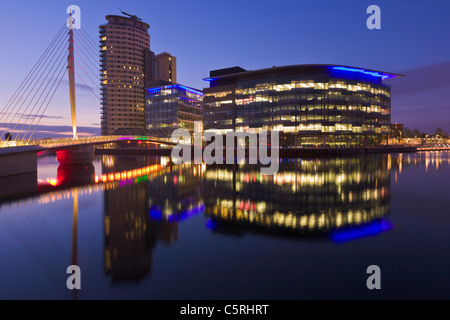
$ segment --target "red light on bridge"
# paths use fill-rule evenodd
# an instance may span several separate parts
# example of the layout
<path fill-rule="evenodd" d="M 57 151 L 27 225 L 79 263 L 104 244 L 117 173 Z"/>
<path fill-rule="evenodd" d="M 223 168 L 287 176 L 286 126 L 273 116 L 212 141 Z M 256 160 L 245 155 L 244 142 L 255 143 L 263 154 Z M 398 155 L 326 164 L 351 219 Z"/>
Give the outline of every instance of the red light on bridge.
<path fill-rule="evenodd" d="M 57 179 L 47 179 L 47 183 L 48 183 L 53 186 L 58 186 L 60 183 L 61 182 Z"/>

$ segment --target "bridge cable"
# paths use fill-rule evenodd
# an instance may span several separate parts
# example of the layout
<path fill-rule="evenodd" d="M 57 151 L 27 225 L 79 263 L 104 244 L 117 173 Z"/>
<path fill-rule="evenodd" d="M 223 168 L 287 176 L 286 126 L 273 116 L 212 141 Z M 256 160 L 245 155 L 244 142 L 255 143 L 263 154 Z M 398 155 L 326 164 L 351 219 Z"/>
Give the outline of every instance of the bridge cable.
<path fill-rule="evenodd" d="M 27 114 L 29 108 L 31 104 L 34 100 L 39 91 L 40 90 L 55 66 L 57 65 L 56 60 L 54 63 L 53 61 L 55 57 L 59 58 L 64 55 L 65 49 L 62 42 L 62 45 L 59 49 L 60 50 L 59 54 L 57 53 L 52 57 L 40 78 L 39 81 L 43 78 L 42 82 L 36 82 L 26 98 L 23 102 L 16 114 L 17 115 L 22 108 L 25 102 L 33 91 L 37 84 L 40 83 L 39 86 L 33 95 L 27 106 L 20 116 L 15 125 L 12 131 L 15 131 L 20 122 L 21 118 L 25 118 L 25 121 L 22 126 L 17 135 L 18 138 L 20 132 L 23 128 L 23 126 L 27 123 L 29 118 L 33 116 L 32 114 Z M 32 111 L 35 109 L 37 104 L 45 91 L 45 87 L 43 92 L 42 91 L 38 99 L 33 106 Z M 53 62 L 49 70 L 48 68 L 52 62 Z M 48 83 L 50 83 L 50 79 Z"/>
<path fill-rule="evenodd" d="M 96 52 L 100 51 L 98 50 L 99 46 L 98 42 L 93 40 L 90 35 L 86 31 L 82 30 L 81 30 L 82 35 L 84 35 L 86 39 L 88 39 L 92 45 L 92 46 L 95 50 Z"/>
<path fill-rule="evenodd" d="M 63 70 L 64 72 L 63 72 L 59 81 L 51 96 L 49 101 L 48 101 L 46 106 L 34 128 L 34 129 L 31 134 L 29 140 L 28 138 L 27 144 L 30 141 L 42 118 L 50 103 L 54 96 L 54 95 L 60 84 L 65 75 L 65 71 L 67 71 L 68 68 L 66 66 Z"/>
<path fill-rule="evenodd" d="M 94 84 L 100 91 L 100 88 L 98 84 L 93 80 L 92 79 L 81 66 L 75 59 L 73 59 L 74 61 L 77 65 L 86 75 Z"/>
<path fill-rule="evenodd" d="M 92 91 L 91 87 L 88 86 L 84 80 L 80 77 L 76 71 L 72 69 L 76 75 L 85 85 L 92 93 L 100 102 L 100 98 Z"/>
<path fill-rule="evenodd" d="M 77 39 L 83 40 L 81 41 L 86 45 L 85 49 L 89 49 L 91 50 L 87 50 L 91 57 L 93 57 L 94 60 L 98 60 L 100 51 L 99 48 L 100 47 L 98 43 L 94 44 L 92 44 L 85 35 L 87 35 L 86 31 L 80 32 L 79 33 L 78 29 L 76 33 Z"/>
<path fill-rule="evenodd" d="M 57 71 L 60 69 L 61 63 L 64 63 L 66 55 L 65 54 L 65 50 L 64 50 L 60 52 L 59 57 L 59 63 L 54 63 L 38 89 L 35 94 L 33 98 L 36 96 L 37 92 L 41 89 L 42 85 L 46 82 L 52 70 L 54 69 L 54 70 L 48 81 L 31 110 L 29 115 L 26 115 L 25 120 L 21 127 L 19 131 L 20 132 L 23 130 L 23 128 L 30 118 L 32 118 L 32 124 L 33 122 L 36 117 L 45 101 L 45 97 L 41 104 L 41 108 L 40 106 L 37 114 L 33 114 L 33 113 L 41 98 L 46 91 L 48 86 L 51 82 Z M 32 99 L 29 104 L 30 105 L 33 100 Z M 20 133 L 19 134 L 16 136 L 19 137 Z M 50 87 L 49 91 L 49 93 L 51 89 Z M 28 106 L 27 108 L 26 112 L 28 110 Z"/>
<path fill-rule="evenodd" d="M 93 55 L 90 50 L 90 48 L 87 48 L 84 46 L 82 41 L 78 41 L 82 39 L 75 36 L 74 38 L 75 40 L 75 42 L 74 42 L 79 50 L 84 54 L 88 62 L 90 62 L 91 66 L 98 68 L 99 66 L 100 57 L 98 56 Z"/>
<path fill-rule="evenodd" d="M 50 49 L 56 41 L 60 38 L 61 34 L 65 34 L 64 33 L 63 31 L 66 26 L 65 27 L 65 23 L 61 29 L 60 29 L 55 37 L 38 60 L 30 71 L 9 100 L 3 109 L 3 114 L 0 119 L 0 123 L 7 121 L 10 115 L 10 110 L 12 106 L 16 100 L 19 92 L 22 92 L 22 89 L 28 82 L 30 80 L 37 69 L 37 67 L 47 54 Z M 20 101 L 21 97 L 19 100 Z"/>
<path fill-rule="evenodd" d="M 27 84 L 26 88 L 22 89 L 22 93 L 20 97 L 14 105 L 14 108 L 11 113 L 12 116 L 11 119 L 7 118 L 8 124 L 6 130 L 4 130 L 2 134 L 6 131 L 10 129 L 12 125 L 14 125 L 13 121 L 19 115 L 22 108 L 27 100 L 30 96 L 36 86 L 39 82 L 39 81 L 45 73 L 48 66 L 53 58 L 49 62 L 49 58 L 54 55 L 55 47 L 53 47 L 50 53 L 51 54 L 46 57 L 44 62 L 40 66 L 37 71 L 31 79 L 31 81 Z M 19 104 L 22 99 L 22 102 L 19 108 L 17 109 L 17 105 Z M 41 73 L 42 68 L 46 65 L 45 70 Z M 23 99 L 26 92 L 28 92 L 27 96 Z M 39 76 L 35 83 L 34 82 L 37 76 Z M 13 116 L 14 109 L 16 110 L 15 114 Z M 31 90 L 28 88 L 33 85 Z M 23 114 L 19 117 L 22 118 Z"/>
<path fill-rule="evenodd" d="M 14 106 L 14 109 L 16 109 L 16 112 L 11 119 L 9 124 L 5 131 L 11 129 L 9 128 L 13 125 L 12 121 L 19 115 L 21 110 L 23 106 L 30 96 L 31 94 L 34 90 L 39 81 L 45 73 L 53 58 L 49 58 L 55 56 L 54 52 L 59 50 L 61 49 L 64 44 L 62 41 L 59 48 L 55 47 L 54 46 L 50 54 L 51 55 L 48 55 L 43 63 L 39 68 L 38 72 L 34 75 L 31 81 L 23 91 L 21 98 L 18 100 Z M 22 102 L 19 108 L 17 110 L 16 108 L 20 101 L 27 92 L 29 92 L 28 93 Z M 38 78 L 35 83 L 35 80 L 38 75 L 40 76 Z M 44 66 L 45 66 L 44 70 L 42 73 L 41 71 Z M 32 86 L 31 90 L 29 90 L 30 86 Z"/>
<path fill-rule="evenodd" d="M 38 60 L 25 78 L 20 85 L 16 90 L 10 99 L 5 106 L 3 110 L 3 114 L 0 119 L 0 123 L 2 122 L 4 117 L 7 113 L 9 109 L 5 112 L 5 110 L 10 102 L 14 103 L 15 99 L 16 97 L 17 99 L 17 94 L 21 89 L 23 85 L 27 83 L 30 78 L 30 77 L 34 72 L 35 71 L 37 66 L 43 58 L 47 53 L 50 48 L 55 41 L 61 34 L 61 33 L 64 29 L 64 26 L 63 26 L 52 41 L 44 52 Z M 14 97 L 14 102 L 13 100 Z M 11 106 L 10 104 L 9 107 Z"/>
<path fill-rule="evenodd" d="M 96 85 L 100 82 L 100 78 L 97 72 L 96 74 L 85 61 L 82 57 L 82 56 L 78 54 L 78 51 L 74 50 L 74 51 L 76 54 L 82 61 L 92 73 L 97 81 L 98 82 L 93 81 Z M 77 61 L 75 60 L 74 60 L 75 62 Z"/>
<path fill-rule="evenodd" d="M 97 53 L 99 52 L 97 47 L 94 51 L 91 47 L 90 49 L 89 47 L 81 36 L 81 33 L 76 32 L 74 38 L 77 40 L 81 40 L 74 43 L 76 44 L 81 51 L 81 49 L 80 47 L 81 46 L 86 52 L 83 52 L 93 66 L 97 68 L 99 66 L 98 62 L 99 64 L 100 57 L 97 55 L 95 55 L 91 52 L 93 51 Z M 83 44 L 83 43 L 87 45 L 85 47 Z M 80 45 L 79 47 L 78 45 L 78 42 Z"/>
<path fill-rule="evenodd" d="M 33 125 L 36 118 L 37 118 L 39 114 L 41 119 L 44 113 L 40 114 L 40 112 L 55 84 L 59 77 L 55 78 L 54 77 L 58 70 L 61 70 L 61 66 L 65 71 L 67 68 L 66 64 L 66 60 L 64 52 L 63 51 L 63 55 L 58 66 L 54 71 L 45 88 L 41 95 L 46 91 L 49 84 L 51 83 L 52 79 L 55 79 L 51 85 L 48 91 L 39 108 L 35 114 L 34 113 L 33 118 L 26 131 L 22 139 L 22 141 L 24 140 L 30 129 Z M 20 130 L 21 132 L 23 127 L 23 125 Z M 33 113 L 34 109 L 34 107 L 32 111 Z M 60 71 L 59 72 L 58 74 L 62 72 Z M 46 108 L 44 111 L 45 112 Z"/>
<path fill-rule="evenodd" d="M 94 71 L 90 68 L 94 75 L 95 73 L 95 77 L 100 83 L 100 70 L 99 66 L 100 58 L 98 55 L 96 56 L 92 54 L 90 49 L 85 47 L 83 44 L 82 38 L 75 37 L 75 44 L 77 49 L 85 58 L 84 62 L 88 67 L 92 66 L 95 71 Z"/>

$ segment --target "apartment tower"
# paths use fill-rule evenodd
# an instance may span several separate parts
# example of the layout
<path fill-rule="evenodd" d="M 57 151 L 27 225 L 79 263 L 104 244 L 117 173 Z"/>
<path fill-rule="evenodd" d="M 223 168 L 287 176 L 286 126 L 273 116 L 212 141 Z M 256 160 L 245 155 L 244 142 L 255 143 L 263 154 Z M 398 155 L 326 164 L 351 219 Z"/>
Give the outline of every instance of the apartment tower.
<path fill-rule="evenodd" d="M 126 134 L 144 134 L 144 116 L 145 84 L 153 80 L 155 75 L 154 64 L 155 59 L 154 54 L 150 49 L 150 36 L 148 32 L 150 26 L 136 16 L 124 13 L 127 17 L 123 16 L 111 15 L 106 16 L 107 23 L 100 26 L 101 95 L 101 135 Z"/>

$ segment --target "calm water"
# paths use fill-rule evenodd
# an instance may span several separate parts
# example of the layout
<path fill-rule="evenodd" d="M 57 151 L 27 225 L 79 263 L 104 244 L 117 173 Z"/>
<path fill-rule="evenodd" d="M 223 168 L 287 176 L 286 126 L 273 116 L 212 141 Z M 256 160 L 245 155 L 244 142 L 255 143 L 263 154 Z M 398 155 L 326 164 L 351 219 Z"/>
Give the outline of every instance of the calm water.
<path fill-rule="evenodd" d="M 346 158 L 283 160 L 276 176 L 262 176 L 254 166 L 186 166 L 164 167 L 166 158 L 138 156 L 99 156 L 91 167 L 59 167 L 54 156 L 39 158 L 37 184 L 35 175 L 29 179 L 29 186 L 39 194 L 20 197 L 0 203 L 0 299 L 314 299 L 381 298 L 394 299 L 417 298 L 450 298 L 450 153 L 435 153 L 376 155 Z M 81 267 L 81 289 L 76 295 L 66 288 L 66 267 L 75 263 Z M 378 265 L 381 269 L 381 290 L 371 291 L 366 286 L 368 265 Z"/>

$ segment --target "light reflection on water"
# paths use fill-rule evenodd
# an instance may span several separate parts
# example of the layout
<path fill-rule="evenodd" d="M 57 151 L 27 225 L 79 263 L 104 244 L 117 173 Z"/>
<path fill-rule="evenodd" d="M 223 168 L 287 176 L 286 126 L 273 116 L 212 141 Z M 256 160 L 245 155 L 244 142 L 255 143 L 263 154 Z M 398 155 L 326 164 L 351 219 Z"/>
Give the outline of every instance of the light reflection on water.
<path fill-rule="evenodd" d="M 413 230 L 403 230 L 405 223 L 410 217 L 393 209 L 393 188 L 401 184 L 398 200 L 405 206 L 408 200 L 402 193 L 410 187 L 402 184 L 402 179 L 436 180 L 438 186 L 448 185 L 450 162 L 449 152 L 389 155 L 367 155 L 347 158 L 285 159 L 281 161 L 279 172 L 273 176 L 262 175 L 258 168 L 248 165 L 185 165 L 169 167 L 167 158 L 140 156 L 99 156 L 91 166 L 66 167 L 58 165 L 54 157 L 46 157 L 39 160 L 37 194 L 4 202 L 0 205 L 0 245 L 2 252 L 0 271 L 9 277 L 2 279 L 0 298 L 46 298 L 71 299 L 75 296 L 65 288 L 65 268 L 71 263 L 75 249 L 77 261 L 83 271 L 83 289 L 76 298 L 139 298 L 174 299 L 247 298 L 281 299 L 285 298 L 344 297 L 366 297 L 368 292 L 356 285 L 354 270 L 369 259 L 370 252 L 382 259 L 386 247 L 394 252 L 403 249 L 409 237 L 414 237 Z M 304 268 L 304 277 L 300 273 L 297 285 L 311 286 L 315 278 L 326 278 L 323 264 L 317 259 L 331 262 L 351 284 L 347 287 L 337 280 L 314 290 L 300 291 L 281 273 L 300 268 Z M 255 283 L 259 277 L 270 274 L 272 278 L 267 288 Z M 448 291 L 432 290 L 434 278 L 428 290 L 438 297 L 448 296 Z M 445 233 L 430 234 L 428 241 L 449 238 Z M 241 289 L 232 288 L 226 279 L 241 281 Z M 179 290 L 180 283 L 190 284 L 196 290 Z M 255 268 L 253 276 L 243 276 L 242 270 Z M 75 199 L 77 199 L 77 224 L 73 221 Z M 448 220 L 438 216 L 440 226 L 448 225 Z M 444 265 L 434 264 L 437 269 L 450 265 L 447 260 Z M 77 230 L 77 241 L 73 237 L 73 230 Z M 33 274 L 26 270 L 33 265 Z M 350 266 L 349 254 L 355 264 Z M 441 206 L 450 202 L 444 198 Z"/>

